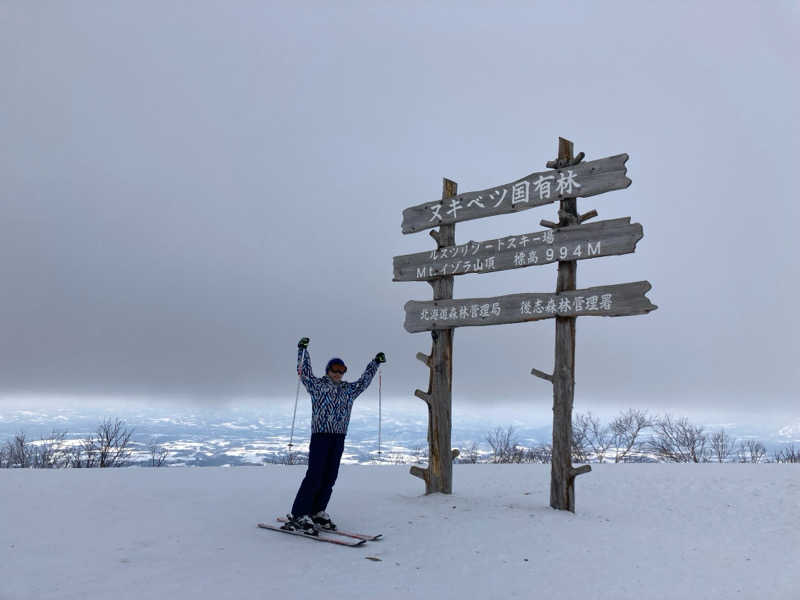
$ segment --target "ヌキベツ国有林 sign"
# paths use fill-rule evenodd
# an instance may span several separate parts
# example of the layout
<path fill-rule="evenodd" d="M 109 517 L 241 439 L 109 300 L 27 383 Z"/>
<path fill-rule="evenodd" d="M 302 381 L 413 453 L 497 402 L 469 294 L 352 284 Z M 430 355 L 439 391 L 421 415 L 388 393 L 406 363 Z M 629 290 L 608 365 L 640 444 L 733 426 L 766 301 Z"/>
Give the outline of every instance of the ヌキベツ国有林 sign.
<path fill-rule="evenodd" d="M 403 211 L 402 230 L 405 234 L 454 223 L 496 215 L 516 212 L 548 204 L 566 198 L 587 197 L 614 190 L 627 188 L 632 181 L 626 176 L 625 162 L 629 159 L 626 153 L 562 168 L 534 173 L 513 182 L 478 191 L 461 194 L 446 199 L 428 202 L 407 208 Z"/>
<path fill-rule="evenodd" d="M 485 298 L 474 298 L 432 301 L 409 301 L 404 305 L 406 316 L 404 327 L 409 333 L 447 329 L 468 326 L 479 326 L 518 323 L 558 317 L 599 316 L 613 317 L 645 314 L 657 308 L 645 295 L 652 287 L 646 280 L 630 283 L 600 286 L 557 293 L 524 293 Z"/>
<path fill-rule="evenodd" d="M 478 242 L 471 241 L 464 244 L 393 257 L 394 281 L 415 281 L 428 280 L 443 276 L 493 272 L 536 265 L 542 265 L 565 260 L 579 260 L 634 252 L 637 243 L 643 236 L 642 225 L 637 223 L 630 224 L 630 216 L 588 224 L 560 228 Z"/>

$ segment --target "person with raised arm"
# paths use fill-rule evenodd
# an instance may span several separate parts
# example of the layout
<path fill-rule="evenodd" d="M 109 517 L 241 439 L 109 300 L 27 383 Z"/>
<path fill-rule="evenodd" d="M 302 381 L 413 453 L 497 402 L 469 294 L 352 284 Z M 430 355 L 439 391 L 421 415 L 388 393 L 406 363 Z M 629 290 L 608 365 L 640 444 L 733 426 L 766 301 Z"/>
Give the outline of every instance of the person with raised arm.
<path fill-rule="evenodd" d="M 341 380 L 348 369 L 341 358 L 333 358 L 328 361 L 324 377 L 315 377 L 312 371 L 308 347 L 310 339 L 305 337 L 298 342 L 298 374 L 312 401 L 312 422 L 307 471 L 297 493 L 284 529 L 301 531 L 313 535 L 319 530 L 335 530 L 336 526 L 326 511 L 337 476 L 354 400 L 369 386 L 381 363 L 386 362 L 385 354 L 380 352 L 370 361 L 361 377 L 355 383 Z"/>

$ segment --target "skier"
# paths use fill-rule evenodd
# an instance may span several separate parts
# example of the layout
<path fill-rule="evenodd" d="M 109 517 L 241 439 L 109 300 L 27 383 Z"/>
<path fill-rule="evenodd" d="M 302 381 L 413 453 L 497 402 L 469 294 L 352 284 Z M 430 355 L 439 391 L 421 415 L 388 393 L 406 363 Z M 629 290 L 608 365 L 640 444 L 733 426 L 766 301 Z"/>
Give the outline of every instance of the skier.
<path fill-rule="evenodd" d="M 359 380 L 353 383 L 341 381 L 347 369 L 341 358 L 331 358 L 326 367 L 326 375 L 320 378 L 314 377 L 307 348 L 310 340 L 306 336 L 298 342 L 298 375 L 312 398 L 312 431 L 309 450 L 307 471 L 298 491 L 286 524 L 282 528 L 290 530 L 299 530 L 312 535 L 316 534 L 318 529 L 335 530 L 336 526 L 325 511 L 337 478 L 340 461 L 354 400 L 369 386 L 380 364 L 387 361 L 383 352 L 379 352 L 368 365 Z"/>

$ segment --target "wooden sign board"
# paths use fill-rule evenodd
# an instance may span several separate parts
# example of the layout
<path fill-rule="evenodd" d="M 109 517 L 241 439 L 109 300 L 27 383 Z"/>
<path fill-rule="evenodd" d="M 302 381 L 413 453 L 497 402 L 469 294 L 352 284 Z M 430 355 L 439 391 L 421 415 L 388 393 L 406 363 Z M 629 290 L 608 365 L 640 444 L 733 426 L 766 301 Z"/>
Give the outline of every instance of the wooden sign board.
<path fill-rule="evenodd" d="M 630 224 L 630 217 L 536 232 L 479 242 L 470 241 L 464 244 L 418 253 L 393 257 L 395 281 L 424 281 L 446 276 L 493 272 L 546 264 L 567 260 L 579 260 L 634 252 L 637 242 L 644 236 L 641 224 Z"/>
<path fill-rule="evenodd" d="M 496 215 L 516 212 L 548 204 L 565 198 L 586 197 L 628 187 L 632 181 L 626 176 L 625 162 L 630 158 L 626 153 L 562 168 L 534 173 L 510 183 L 483 190 L 456 195 L 446 199 L 429 202 L 407 208 L 403 211 L 402 232 L 407 234 L 443 225 Z"/>
<path fill-rule="evenodd" d="M 514 294 L 497 297 L 460 299 L 433 301 L 408 301 L 405 306 L 406 317 L 404 327 L 410 333 L 447 329 L 458 327 L 496 325 L 532 321 L 557 317 L 598 316 L 612 317 L 645 314 L 657 308 L 645 295 L 652 287 L 646 280 L 638 282 L 594 287 L 557 293 L 528 293 Z"/>

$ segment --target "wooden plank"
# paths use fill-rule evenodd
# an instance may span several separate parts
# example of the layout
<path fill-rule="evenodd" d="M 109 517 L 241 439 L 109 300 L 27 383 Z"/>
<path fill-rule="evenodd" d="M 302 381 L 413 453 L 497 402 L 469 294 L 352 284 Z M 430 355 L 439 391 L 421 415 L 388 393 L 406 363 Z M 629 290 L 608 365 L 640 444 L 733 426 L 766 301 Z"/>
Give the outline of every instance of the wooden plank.
<path fill-rule="evenodd" d="M 614 190 L 627 188 L 632 181 L 626 176 L 625 164 L 629 157 L 626 153 L 557 169 L 533 173 L 515 181 L 482 190 L 461 194 L 450 198 L 428 202 L 407 208 L 403 212 L 402 231 L 406 234 L 424 230 L 442 225 L 497 215 L 517 212 L 552 203 L 568 197 L 587 197 Z"/>
<path fill-rule="evenodd" d="M 458 327 L 496 325 L 533 321 L 558 317 L 591 316 L 605 316 L 609 317 L 645 314 L 657 308 L 644 294 L 652 288 L 648 281 L 629 283 L 594 287 L 557 293 L 523 293 L 494 297 L 431 301 L 409 301 L 404 305 L 406 316 L 404 327 L 410 333 L 425 331 L 448 330 Z"/>
<path fill-rule="evenodd" d="M 605 256 L 632 253 L 643 236 L 642 224 L 630 224 L 630 216 L 588 224 L 535 232 L 479 242 L 472 241 L 456 246 L 450 246 L 429 251 L 393 257 L 394 281 L 422 281 L 444 276 L 486 273 L 548 264 L 564 259 L 581 260 Z"/>

